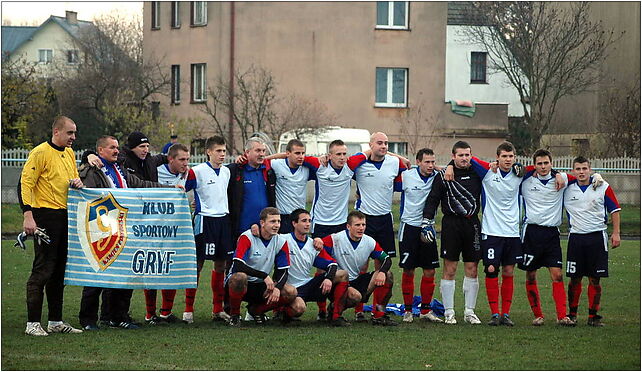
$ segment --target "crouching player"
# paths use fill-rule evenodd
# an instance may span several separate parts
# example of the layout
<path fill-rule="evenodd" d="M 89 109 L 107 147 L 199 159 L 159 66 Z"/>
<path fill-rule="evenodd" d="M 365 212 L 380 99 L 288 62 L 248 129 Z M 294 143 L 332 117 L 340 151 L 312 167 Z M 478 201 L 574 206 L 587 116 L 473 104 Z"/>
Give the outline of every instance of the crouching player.
<path fill-rule="evenodd" d="M 313 241 L 308 235 L 311 225 L 311 216 L 305 209 L 296 209 L 290 214 L 289 219 L 293 226 L 293 233 L 280 234 L 287 242 L 290 254 L 290 265 L 287 282 L 297 289 L 297 297 L 294 304 L 283 313 L 283 319 L 287 320 L 292 317 L 292 308 L 306 310 L 306 302 L 315 301 L 313 302 L 324 301 L 329 298 L 333 303 L 333 311 L 329 320 L 333 326 L 347 326 L 351 325 L 341 315 L 348 297 L 348 273 L 344 270 L 337 270 L 337 263 L 319 243 L 319 252 L 314 248 Z M 325 275 L 309 275 L 313 266 L 325 271 Z M 357 291 L 352 289 L 352 307 L 360 297 Z"/>
<path fill-rule="evenodd" d="M 347 230 L 327 236 L 321 240 L 326 250 L 336 259 L 340 269 L 348 271 L 349 286 L 359 292 L 361 298 L 354 302 L 366 302 L 374 291 L 372 325 L 394 326 L 399 325 L 385 313 L 385 307 L 392 294 L 393 276 L 389 270 L 392 263 L 390 258 L 373 238 L 365 234 L 366 224 L 366 215 L 359 211 L 353 211 L 348 214 L 347 225 Z M 375 272 L 360 273 L 360 269 L 368 264 L 369 257 L 374 259 Z M 352 298 L 348 302 L 353 302 Z"/>
<path fill-rule="evenodd" d="M 280 213 L 278 209 L 271 207 L 267 207 L 260 212 L 260 228 L 258 237 L 253 236 L 249 229 L 241 234 L 238 240 L 236 249 L 226 284 L 226 288 L 229 294 L 230 308 L 230 319 L 228 323 L 232 326 L 240 326 L 240 307 L 242 301 L 246 301 L 248 305 L 248 312 L 253 316 L 256 323 L 261 324 L 266 321 L 265 312 L 282 307 L 292 317 L 300 316 L 305 309 L 300 303 L 294 304 L 298 293 L 292 285 L 287 284 L 288 270 L 290 263 L 288 244 L 284 238 L 278 234 L 280 226 Z M 275 267 L 273 280 L 269 273 L 273 266 Z"/>

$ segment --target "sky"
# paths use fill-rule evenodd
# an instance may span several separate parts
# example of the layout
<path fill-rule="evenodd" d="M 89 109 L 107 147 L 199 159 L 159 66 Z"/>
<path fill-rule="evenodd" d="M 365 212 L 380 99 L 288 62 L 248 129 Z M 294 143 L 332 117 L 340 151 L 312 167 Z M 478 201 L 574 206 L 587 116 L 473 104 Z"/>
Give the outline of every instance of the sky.
<path fill-rule="evenodd" d="M 142 13 L 143 6 L 143 2 L 94 2 L 90 1 L 76 2 L 50 2 L 6 1 L 2 1 L 2 24 L 6 25 L 9 20 L 13 26 L 28 25 L 32 25 L 37 26 L 44 22 L 49 16 L 53 15 L 65 17 L 65 10 L 77 11 L 79 20 L 85 20 L 90 21 L 95 17 L 101 14 L 116 12 L 126 17 L 132 17 L 133 15 Z"/>

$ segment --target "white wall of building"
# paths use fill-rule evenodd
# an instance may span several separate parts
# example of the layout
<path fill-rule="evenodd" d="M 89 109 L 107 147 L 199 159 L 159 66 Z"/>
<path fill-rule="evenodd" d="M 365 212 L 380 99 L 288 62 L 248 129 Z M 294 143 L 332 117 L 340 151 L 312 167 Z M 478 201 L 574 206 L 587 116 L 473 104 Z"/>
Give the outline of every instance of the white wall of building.
<path fill-rule="evenodd" d="M 57 66 L 64 66 L 75 67 L 75 65 L 67 65 L 67 50 L 74 49 L 72 38 L 66 31 L 54 22 L 51 22 L 33 35 L 33 39 L 28 41 L 23 44 L 10 56 L 10 60 L 16 60 L 21 58 L 25 58 L 27 62 L 36 63 L 39 61 L 39 49 L 52 49 L 53 59 L 52 63 L 46 64 L 37 64 L 36 66 L 40 74 L 45 77 L 49 77 L 54 73 Z"/>
<path fill-rule="evenodd" d="M 487 72 L 487 84 L 470 84 L 470 60 L 471 52 L 481 52 L 485 51 L 481 45 L 476 45 L 466 42 L 462 32 L 464 28 L 475 26 L 463 26 L 447 25 L 446 63 L 445 72 L 446 76 L 445 83 L 445 101 L 456 100 L 469 100 L 475 103 L 508 103 L 508 117 L 523 116 L 524 112 L 520 102 L 518 93 L 510 84 L 506 76 L 498 72 L 494 73 L 488 65 Z"/>

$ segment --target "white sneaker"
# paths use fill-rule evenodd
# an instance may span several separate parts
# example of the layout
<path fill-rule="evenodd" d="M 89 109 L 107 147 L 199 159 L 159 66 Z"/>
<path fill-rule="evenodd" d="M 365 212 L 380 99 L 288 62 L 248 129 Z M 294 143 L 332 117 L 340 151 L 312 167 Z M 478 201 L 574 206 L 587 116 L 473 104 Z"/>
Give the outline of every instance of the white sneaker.
<path fill-rule="evenodd" d="M 185 323 L 190 324 L 194 323 L 194 321 L 193 312 L 183 312 L 182 321 Z"/>
<path fill-rule="evenodd" d="M 26 328 L 25 333 L 26 335 L 37 336 L 48 336 L 48 333 L 44 330 L 39 322 L 34 322 L 32 323 L 28 322 Z"/>
<path fill-rule="evenodd" d="M 212 313 L 212 320 L 215 321 L 221 320 L 226 322 L 230 320 L 231 317 L 226 313 L 223 311 L 224 312 Z"/>
<path fill-rule="evenodd" d="M 420 314 L 419 318 L 426 321 L 438 323 L 443 323 L 444 321 L 440 318 L 431 310 L 431 311 L 425 314 Z"/>
<path fill-rule="evenodd" d="M 65 322 L 54 325 L 48 325 L 47 330 L 50 333 L 71 333 L 75 334 L 82 333 L 84 332 L 80 329 L 73 328 L 72 326 Z"/>
<path fill-rule="evenodd" d="M 250 311 L 247 311 L 243 320 L 246 321 L 254 321 L 254 317 L 248 312 Z"/>
<path fill-rule="evenodd" d="M 455 318 L 455 314 L 453 313 L 454 314 L 449 314 L 445 315 L 445 318 L 444 323 L 449 325 L 453 325 L 457 324 L 457 322 Z"/>
<path fill-rule="evenodd" d="M 402 321 L 408 323 L 412 323 L 413 321 L 413 316 L 412 312 L 405 312 L 403 316 L 403 317 Z"/>
<path fill-rule="evenodd" d="M 474 312 L 470 312 L 470 313 L 464 315 L 464 321 L 470 324 L 476 325 L 481 324 L 481 321 L 480 320 Z"/>
<path fill-rule="evenodd" d="M 532 321 L 532 325 L 535 326 L 540 326 L 544 325 L 544 318 L 542 317 L 537 317 Z"/>

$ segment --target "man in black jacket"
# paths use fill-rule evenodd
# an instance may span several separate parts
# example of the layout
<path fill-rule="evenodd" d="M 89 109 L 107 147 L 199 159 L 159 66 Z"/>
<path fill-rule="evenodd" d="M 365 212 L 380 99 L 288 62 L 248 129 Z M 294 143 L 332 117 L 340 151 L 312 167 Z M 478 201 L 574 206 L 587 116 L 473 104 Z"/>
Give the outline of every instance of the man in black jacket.
<path fill-rule="evenodd" d="M 126 146 L 122 146 L 122 151 L 119 157 L 118 162 L 122 164 L 126 167 L 128 172 L 136 176 L 142 180 L 157 182 L 158 178 L 157 167 L 168 162 L 167 156 L 162 154 L 152 155 L 149 152 L 150 144 L 148 138 L 141 132 L 136 131 L 131 133 L 128 137 Z"/>
<path fill-rule="evenodd" d="M 244 154 L 247 159 L 247 164 L 241 165 L 234 163 L 228 165 L 230 172 L 230 181 L 228 187 L 228 199 L 230 210 L 230 217 L 234 242 L 238 239 L 239 235 L 248 229 L 254 224 L 258 224 L 260 212 L 267 207 L 276 207 L 276 176 L 273 169 L 264 163 L 266 146 L 259 138 L 251 138 L 246 141 Z"/>
<path fill-rule="evenodd" d="M 480 224 L 478 216 L 482 186 L 480 178 L 472 168 L 470 163 L 472 155 L 470 145 L 463 141 L 457 141 L 452 148 L 452 155 L 455 179 L 451 181 L 444 180 L 444 173 L 440 172 L 435 177 L 431 191 L 427 198 L 424 209 L 424 220 L 422 224 L 423 230 L 432 232 L 426 235 L 434 237 L 434 231 L 433 227 L 437 206 L 441 203 L 443 215 L 442 223 L 441 256 L 444 260 L 444 268 L 440 288 L 442 294 L 445 310 L 445 324 L 456 324 L 454 306 L 455 276 L 460 254 L 464 262 L 465 277 L 463 283 L 465 302 L 464 320 L 471 324 L 482 324 L 474 312 L 479 286 L 477 275 L 477 266 L 481 257 L 480 242 Z"/>

